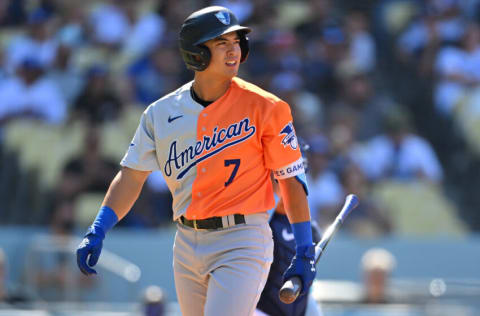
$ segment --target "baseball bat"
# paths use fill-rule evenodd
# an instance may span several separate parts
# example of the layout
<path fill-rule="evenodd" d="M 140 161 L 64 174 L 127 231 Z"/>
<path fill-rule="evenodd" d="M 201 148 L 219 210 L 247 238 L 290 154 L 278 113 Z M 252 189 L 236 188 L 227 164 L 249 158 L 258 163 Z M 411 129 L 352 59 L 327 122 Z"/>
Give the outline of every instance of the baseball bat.
<path fill-rule="evenodd" d="M 316 244 L 315 249 L 315 265 L 319 260 L 332 237 L 343 223 L 345 219 L 351 211 L 357 207 L 359 203 L 357 196 L 353 194 L 349 194 L 346 198 L 345 202 L 340 212 L 333 223 L 329 226 L 323 234 L 321 240 Z M 279 297 L 282 302 L 286 304 L 290 304 L 294 302 L 298 296 L 302 288 L 302 280 L 298 277 L 294 276 L 285 282 L 279 292 Z"/>

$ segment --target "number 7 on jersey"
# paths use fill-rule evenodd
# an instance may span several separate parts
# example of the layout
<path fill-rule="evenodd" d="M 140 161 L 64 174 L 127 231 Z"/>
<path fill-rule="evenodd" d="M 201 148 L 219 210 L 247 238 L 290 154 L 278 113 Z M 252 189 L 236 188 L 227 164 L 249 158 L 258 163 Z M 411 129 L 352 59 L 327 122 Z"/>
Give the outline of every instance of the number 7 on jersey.
<path fill-rule="evenodd" d="M 235 176 L 239 168 L 240 164 L 240 159 L 233 159 L 229 160 L 225 160 L 224 162 L 224 166 L 227 167 L 233 164 L 234 165 L 235 165 L 233 170 L 229 178 L 225 184 L 225 186 L 227 186 L 232 183 Z"/>

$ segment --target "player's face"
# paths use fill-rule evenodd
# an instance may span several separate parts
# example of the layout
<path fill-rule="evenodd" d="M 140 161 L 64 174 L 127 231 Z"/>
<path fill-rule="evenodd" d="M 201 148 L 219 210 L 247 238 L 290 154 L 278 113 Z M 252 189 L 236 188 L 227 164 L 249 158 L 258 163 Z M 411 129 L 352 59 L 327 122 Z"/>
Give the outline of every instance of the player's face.
<path fill-rule="evenodd" d="M 237 75 L 239 67 L 241 55 L 240 43 L 240 39 L 237 32 L 231 32 L 206 42 L 205 44 L 209 49 L 211 53 L 211 60 L 209 66 L 205 71 L 224 77 L 233 77 Z"/>

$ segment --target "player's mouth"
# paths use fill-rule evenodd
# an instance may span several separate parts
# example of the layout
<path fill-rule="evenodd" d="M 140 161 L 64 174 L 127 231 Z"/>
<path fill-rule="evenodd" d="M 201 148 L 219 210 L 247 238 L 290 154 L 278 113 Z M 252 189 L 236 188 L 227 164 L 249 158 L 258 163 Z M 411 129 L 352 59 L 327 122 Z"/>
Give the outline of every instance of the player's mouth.
<path fill-rule="evenodd" d="M 225 64 L 229 67 L 235 67 L 237 65 L 237 61 L 235 60 L 231 60 L 233 61 L 227 61 Z"/>

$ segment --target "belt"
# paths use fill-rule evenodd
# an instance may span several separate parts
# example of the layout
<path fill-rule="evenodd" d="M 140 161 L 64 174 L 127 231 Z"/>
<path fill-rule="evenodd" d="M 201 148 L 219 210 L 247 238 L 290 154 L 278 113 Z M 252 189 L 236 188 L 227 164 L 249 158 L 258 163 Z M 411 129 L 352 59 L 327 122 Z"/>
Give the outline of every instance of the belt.
<path fill-rule="evenodd" d="M 224 226 L 224 219 L 221 217 L 213 217 L 205 219 L 197 220 L 189 220 L 182 216 L 180 217 L 180 221 L 183 225 L 191 227 L 197 229 L 217 229 L 231 226 L 241 224 L 246 224 L 245 216 L 241 214 L 234 214 L 229 216 L 224 216 L 226 219 L 228 224 Z M 230 223 L 233 217 L 234 223 Z"/>

